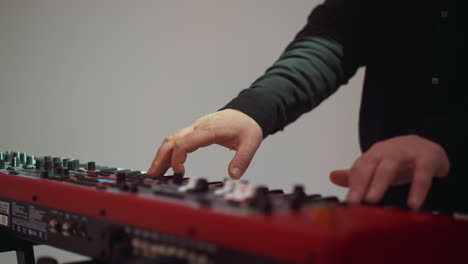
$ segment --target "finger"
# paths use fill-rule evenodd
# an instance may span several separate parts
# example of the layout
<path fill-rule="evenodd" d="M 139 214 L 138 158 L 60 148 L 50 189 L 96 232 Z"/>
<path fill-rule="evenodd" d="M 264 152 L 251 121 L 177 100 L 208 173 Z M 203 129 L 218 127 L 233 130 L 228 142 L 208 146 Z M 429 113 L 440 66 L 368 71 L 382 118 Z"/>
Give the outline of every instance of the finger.
<path fill-rule="evenodd" d="M 382 160 L 376 168 L 374 175 L 371 180 L 367 193 L 365 197 L 366 202 L 372 203 L 376 203 L 380 201 L 384 195 L 388 188 L 397 177 L 401 169 L 402 164 L 404 164 L 404 160 L 399 156 L 389 158 Z"/>
<path fill-rule="evenodd" d="M 344 170 L 336 170 L 331 172 L 330 175 L 330 180 L 335 184 L 341 187 L 347 187 L 349 186 L 349 182 L 350 170 L 348 169 Z"/>
<path fill-rule="evenodd" d="M 421 207 L 424 202 L 432 184 L 432 179 L 435 173 L 435 169 L 431 162 L 421 161 L 416 164 L 414 171 L 414 175 L 411 186 L 408 198 L 407 203 L 410 208 L 417 209 Z"/>
<path fill-rule="evenodd" d="M 244 173 L 247 169 L 251 162 L 255 153 L 259 146 L 261 141 L 260 140 L 256 141 L 255 139 L 248 138 L 248 141 L 244 142 L 241 142 L 237 150 L 235 155 L 231 161 L 228 168 L 228 172 L 231 177 L 235 179 L 240 179 Z"/>
<path fill-rule="evenodd" d="M 350 203 L 360 203 L 363 199 L 370 183 L 372 177 L 377 166 L 380 161 L 376 157 L 371 154 L 366 154 L 358 159 L 353 166 L 350 172 L 349 183 L 349 191 L 347 197 L 347 201 Z"/>
<path fill-rule="evenodd" d="M 198 148 L 207 146 L 216 143 L 216 138 L 214 134 L 208 129 L 197 129 L 193 130 L 182 137 L 175 141 L 171 159 L 171 165 L 175 173 L 185 174 L 185 168 L 183 164 L 187 158 L 187 154 L 192 152 L 198 149 Z"/>
<path fill-rule="evenodd" d="M 413 168 L 409 167 L 405 170 L 399 171 L 396 177 L 396 178 L 393 179 L 390 185 L 392 186 L 396 186 L 410 183 L 412 181 L 413 177 Z"/>
<path fill-rule="evenodd" d="M 174 147 L 173 136 L 168 136 L 170 137 L 166 137 L 164 141 L 158 150 L 156 155 L 152 163 L 150 168 L 147 172 L 148 175 L 153 176 L 160 176 L 164 175 L 169 168 L 170 168 L 171 162 L 170 163 L 173 147 Z"/>

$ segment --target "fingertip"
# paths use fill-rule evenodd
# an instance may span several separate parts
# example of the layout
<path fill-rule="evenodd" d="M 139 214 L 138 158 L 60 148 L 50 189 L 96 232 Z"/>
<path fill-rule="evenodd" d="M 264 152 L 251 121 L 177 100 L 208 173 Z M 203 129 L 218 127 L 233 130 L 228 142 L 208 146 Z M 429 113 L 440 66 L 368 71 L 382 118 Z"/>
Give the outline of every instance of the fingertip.
<path fill-rule="evenodd" d="M 379 202 L 381 198 L 381 196 L 379 192 L 373 189 L 372 189 L 366 194 L 365 201 L 372 204 Z"/>
<path fill-rule="evenodd" d="M 355 191 L 350 191 L 348 194 L 346 199 L 348 203 L 353 204 L 359 204 L 361 202 L 361 198 L 360 194 Z"/>
<path fill-rule="evenodd" d="M 158 167 L 158 163 L 156 159 L 156 157 L 151 164 L 149 169 L 148 169 L 146 174 L 150 176 L 158 176 L 156 175 L 157 173 Z"/>
<path fill-rule="evenodd" d="M 174 164 L 172 167 L 172 168 L 174 172 L 174 174 L 178 174 L 185 175 L 185 166 L 181 163 L 177 164 Z"/>
<path fill-rule="evenodd" d="M 407 203 L 408 207 L 414 210 L 417 210 L 421 208 L 422 204 L 422 199 L 413 195 L 409 197 Z"/>
<path fill-rule="evenodd" d="M 332 182 L 333 183 L 341 187 L 348 187 L 349 185 L 349 178 L 348 180 L 349 174 L 349 170 L 335 170 L 330 173 L 329 177 Z"/>
<path fill-rule="evenodd" d="M 149 176 L 156 176 L 154 175 L 154 171 L 153 167 L 151 167 L 147 170 L 146 174 Z"/>
<path fill-rule="evenodd" d="M 229 172 L 230 177 L 237 180 L 241 178 L 243 174 L 241 169 L 237 167 L 232 168 Z"/>

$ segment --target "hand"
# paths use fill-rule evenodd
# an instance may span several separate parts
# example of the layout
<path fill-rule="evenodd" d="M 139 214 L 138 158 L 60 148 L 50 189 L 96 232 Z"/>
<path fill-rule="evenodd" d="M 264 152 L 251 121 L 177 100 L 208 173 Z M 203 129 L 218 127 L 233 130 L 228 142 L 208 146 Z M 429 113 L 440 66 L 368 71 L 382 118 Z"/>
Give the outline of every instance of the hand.
<path fill-rule="evenodd" d="M 440 145 L 421 137 L 414 135 L 406 135 L 393 138 L 374 144 L 368 151 L 358 158 L 350 169 L 344 170 L 338 170 L 331 172 L 330 177 L 332 182 L 343 187 L 349 187 L 349 191 L 347 197 L 347 201 L 351 203 L 359 203 L 363 201 L 371 203 L 377 203 L 382 199 L 389 186 L 405 184 L 411 182 L 411 186 L 408 198 L 407 203 L 410 208 L 417 209 L 421 207 L 426 197 L 432 183 L 433 177 L 446 177 L 449 171 L 450 165 L 446 152 Z"/>
<path fill-rule="evenodd" d="M 201 147 L 217 144 L 236 151 L 236 153 L 229 166 L 228 172 L 231 177 L 235 179 L 239 179 L 247 169 L 256 151 L 260 145 L 263 138 L 262 130 L 256 121 L 247 115 L 239 111 L 231 109 L 226 109 L 203 117 L 199 119 L 192 125 L 181 130 L 166 138 L 160 147 L 148 171 L 148 175 L 155 176 L 162 176 L 171 166 L 175 173 L 185 174 L 185 168 L 183 164 L 186 160 L 187 154 L 193 152 Z"/>

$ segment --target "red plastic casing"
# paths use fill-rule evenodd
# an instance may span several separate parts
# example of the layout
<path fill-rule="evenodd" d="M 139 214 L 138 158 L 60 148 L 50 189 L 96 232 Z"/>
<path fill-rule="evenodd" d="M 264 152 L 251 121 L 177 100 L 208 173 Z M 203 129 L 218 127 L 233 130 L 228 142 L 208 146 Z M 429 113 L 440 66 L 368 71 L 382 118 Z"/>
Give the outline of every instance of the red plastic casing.
<path fill-rule="evenodd" d="M 240 215 L 220 212 L 209 208 L 196 207 L 161 199 L 141 197 L 128 193 L 115 193 L 58 181 L 21 177 L 0 173 L 0 197 L 32 203 L 97 218 L 198 240 L 239 251 L 292 263 L 446 263 L 464 262 L 468 246 L 468 221 L 456 220 L 451 217 L 366 206 L 342 206 L 309 208 L 297 213 L 276 213 L 266 216 L 260 214 Z"/>

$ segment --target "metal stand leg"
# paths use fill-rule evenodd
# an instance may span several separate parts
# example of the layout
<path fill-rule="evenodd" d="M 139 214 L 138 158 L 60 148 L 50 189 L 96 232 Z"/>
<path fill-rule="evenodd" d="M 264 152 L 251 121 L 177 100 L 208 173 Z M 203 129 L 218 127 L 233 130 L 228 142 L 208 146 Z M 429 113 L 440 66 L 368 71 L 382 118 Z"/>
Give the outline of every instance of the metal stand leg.
<path fill-rule="evenodd" d="M 26 246 L 20 249 L 18 249 L 16 250 L 17 262 L 19 264 L 35 264 L 34 250 L 31 244 L 28 245 L 30 246 Z"/>
<path fill-rule="evenodd" d="M 24 240 L 18 238 L 4 231 L 0 231 L 0 252 L 16 251 L 17 259 L 17 264 L 35 264 L 35 261 L 33 247 L 33 243 L 28 242 Z"/>

